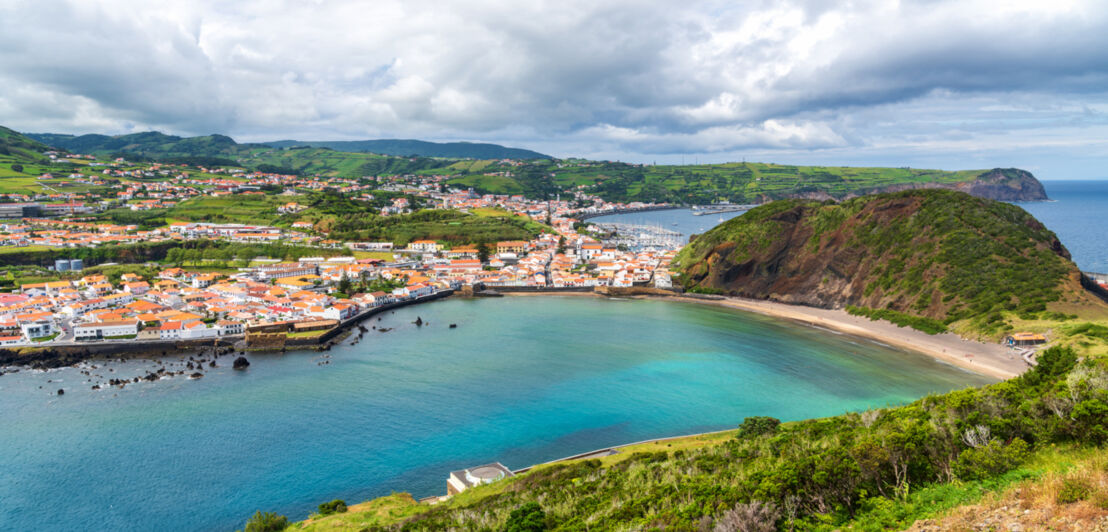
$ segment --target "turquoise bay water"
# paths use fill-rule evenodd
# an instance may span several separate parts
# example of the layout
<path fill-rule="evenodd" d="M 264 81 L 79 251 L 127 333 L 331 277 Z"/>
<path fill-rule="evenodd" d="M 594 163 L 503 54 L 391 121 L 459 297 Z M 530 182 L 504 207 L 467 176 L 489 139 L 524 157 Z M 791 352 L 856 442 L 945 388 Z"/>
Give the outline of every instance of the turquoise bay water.
<path fill-rule="evenodd" d="M 94 392 L 75 369 L 0 376 L 0 402 L 5 420 L 0 442 L 0 528 L 11 530 L 225 530 L 240 526 L 256 509 L 272 510 L 301 520 L 321 501 L 340 497 L 352 503 L 396 491 L 412 491 L 417 497 L 443 493 L 448 471 L 497 460 L 516 468 L 614 444 L 733 427 L 746 415 L 767 415 L 794 420 L 911 401 L 926 394 L 987 383 L 990 379 L 864 340 L 728 309 L 659 301 L 618 301 L 565 297 L 524 297 L 474 300 L 449 300 L 402 309 L 365 324 L 396 328 L 387 334 L 370 331 L 358 345 L 335 347 L 329 365 L 318 366 L 320 354 L 251 355 L 252 366 L 245 373 L 229 370 L 230 357 L 198 381 L 175 379 Z M 141 375 L 157 364 L 135 361 L 93 371 L 109 377 Z M 418 316 L 430 324 L 418 330 L 411 322 Z M 51 395 L 58 387 L 67 389 L 63 397 Z"/>

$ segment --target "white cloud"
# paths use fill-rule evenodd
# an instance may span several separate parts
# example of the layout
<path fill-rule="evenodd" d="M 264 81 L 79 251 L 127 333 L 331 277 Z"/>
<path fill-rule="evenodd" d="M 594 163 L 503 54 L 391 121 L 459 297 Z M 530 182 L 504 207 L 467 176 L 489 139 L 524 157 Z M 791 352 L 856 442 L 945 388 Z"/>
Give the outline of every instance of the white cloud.
<path fill-rule="evenodd" d="M 0 121 L 19 130 L 116 133 L 155 128 L 182 134 L 226 133 L 243 140 L 411 137 L 500 141 L 566 155 L 617 154 L 642 160 L 658 154 L 699 153 L 733 154 L 754 148 L 791 157 L 847 157 L 883 148 L 890 157 L 923 149 L 946 153 L 976 150 L 975 143 L 1004 130 L 1032 145 L 1039 132 L 1055 143 L 1082 145 L 1089 124 L 1101 124 L 1108 101 L 1108 10 L 1094 0 L 1020 1 L 949 0 L 828 2 L 796 0 L 743 3 L 704 1 L 673 2 L 613 1 L 512 2 L 493 0 L 450 4 L 423 0 L 243 1 L 8 0 L 0 6 Z"/>

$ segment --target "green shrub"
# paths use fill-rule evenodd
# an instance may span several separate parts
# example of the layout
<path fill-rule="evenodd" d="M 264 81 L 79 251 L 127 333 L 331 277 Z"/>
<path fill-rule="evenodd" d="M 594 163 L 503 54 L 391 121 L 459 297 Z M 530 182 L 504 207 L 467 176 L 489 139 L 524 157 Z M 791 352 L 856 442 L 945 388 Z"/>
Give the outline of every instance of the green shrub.
<path fill-rule="evenodd" d="M 724 291 L 716 288 L 710 287 L 698 286 L 694 286 L 686 290 L 690 293 L 700 294 L 715 295 L 723 295 L 726 293 Z"/>
<path fill-rule="evenodd" d="M 547 530 L 546 518 L 545 513 L 537 502 L 529 502 L 517 508 L 511 512 L 503 530 L 506 532 L 539 532 Z"/>
<path fill-rule="evenodd" d="M 849 314 L 867 317 L 873 320 L 883 319 L 902 327 L 909 327 L 928 334 L 940 334 L 948 331 L 947 326 L 941 321 L 929 318 L 909 314 L 888 309 L 877 309 L 848 305 L 846 309 Z"/>
<path fill-rule="evenodd" d="M 1060 504 L 1065 504 L 1074 503 L 1088 498 L 1092 493 L 1092 487 L 1086 479 L 1070 478 L 1064 480 L 1062 485 L 1056 497 L 1056 502 Z"/>
<path fill-rule="evenodd" d="M 1088 399 L 1077 403 L 1074 407 L 1071 417 L 1075 423 L 1075 433 L 1079 438 L 1094 444 L 1100 445 L 1108 441 L 1108 403 L 1100 399 Z"/>
<path fill-rule="evenodd" d="M 280 532 L 286 529 L 289 524 L 287 517 L 271 512 L 265 512 L 257 511 L 247 523 L 243 532 Z"/>
<path fill-rule="evenodd" d="M 737 438 L 750 438 L 760 436 L 766 434 L 771 434 L 776 432 L 781 422 L 780 420 L 772 417 L 762 416 L 745 417 L 739 427 Z"/>
<path fill-rule="evenodd" d="M 321 515 L 328 515 L 336 513 L 345 513 L 348 509 L 344 500 L 337 499 L 329 502 L 322 503 L 318 506 L 318 510 Z"/>
<path fill-rule="evenodd" d="M 979 480 L 999 475 L 1015 468 L 1028 458 L 1029 452 L 1029 445 L 1021 439 L 1017 438 L 1007 445 L 1003 445 L 1000 441 L 994 440 L 980 447 L 967 449 L 960 454 L 954 465 L 954 473 L 963 480 Z"/>
<path fill-rule="evenodd" d="M 1036 357 L 1036 366 L 1023 375 L 1023 380 L 1029 384 L 1036 385 L 1044 380 L 1052 378 L 1069 372 L 1076 364 L 1077 355 L 1073 348 L 1056 346 L 1046 349 Z"/>

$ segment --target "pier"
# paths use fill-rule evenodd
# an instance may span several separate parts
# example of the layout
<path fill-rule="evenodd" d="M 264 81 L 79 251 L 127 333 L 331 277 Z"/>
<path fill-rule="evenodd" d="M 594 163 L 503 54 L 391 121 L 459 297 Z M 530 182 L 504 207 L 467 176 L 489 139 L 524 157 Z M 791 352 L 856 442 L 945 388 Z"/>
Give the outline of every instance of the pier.
<path fill-rule="evenodd" d="M 688 208 L 687 206 L 679 205 L 659 205 L 638 208 L 614 209 L 609 211 L 589 213 L 580 213 L 573 216 L 581 222 L 589 219 L 599 217 L 611 215 L 624 214 L 643 212 L 667 210 L 676 210 Z"/>

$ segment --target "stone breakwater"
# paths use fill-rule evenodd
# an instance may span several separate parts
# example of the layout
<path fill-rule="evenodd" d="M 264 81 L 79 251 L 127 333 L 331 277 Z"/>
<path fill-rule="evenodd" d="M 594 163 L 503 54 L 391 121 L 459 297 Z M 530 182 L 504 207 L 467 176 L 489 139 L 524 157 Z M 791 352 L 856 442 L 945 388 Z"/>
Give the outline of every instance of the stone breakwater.
<path fill-rule="evenodd" d="M 96 343 L 85 345 L 65 345 L 61 346 L 6 348 L 0 350 L 0 367 L 21 366 L 28 366 L 34 369 L 50 369 L 70 366 L 89 359 L 132 359 L 177 356 L 184 354 L 198 353 L 207 350 L 232 350 L 234 341 L 239 337 L 222 337 L 224 338 L 162 342 Z"/>

